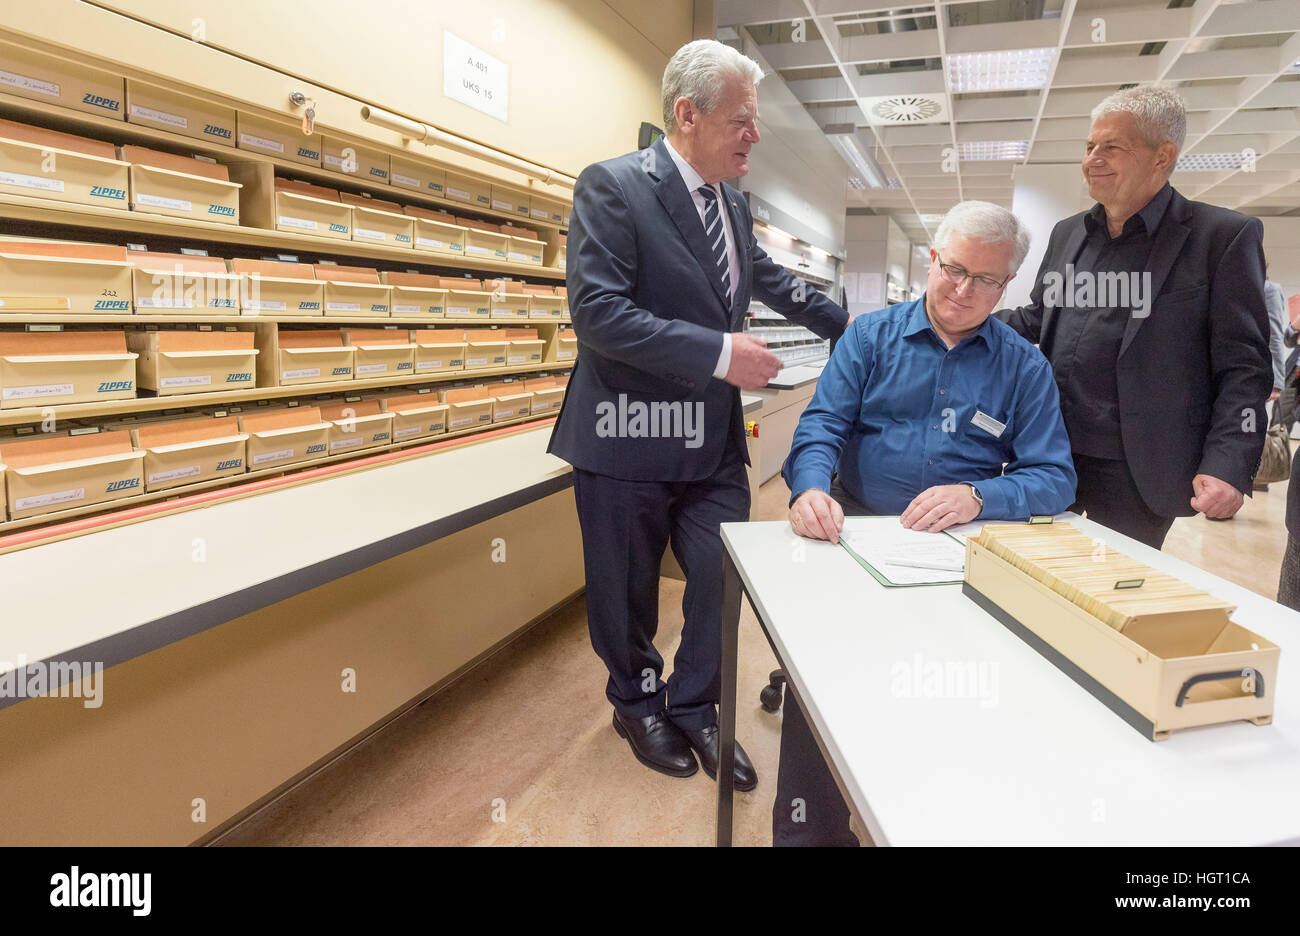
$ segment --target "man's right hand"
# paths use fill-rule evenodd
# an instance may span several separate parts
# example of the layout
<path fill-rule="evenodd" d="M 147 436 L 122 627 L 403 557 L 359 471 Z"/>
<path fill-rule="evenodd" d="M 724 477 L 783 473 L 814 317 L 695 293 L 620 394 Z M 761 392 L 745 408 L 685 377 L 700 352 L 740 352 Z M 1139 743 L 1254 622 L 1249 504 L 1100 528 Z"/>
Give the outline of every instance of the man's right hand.
<path fill-rule="evenodd" d="M 807 538 L 822 539 L 837 545 L 844 520 L 843 510 L 838 503 L 825 492 L 815 489 L 810 489 L 801 493 L 789 509 L 789 522 L 796 533 Z"/>
<path fill-rule="evenodd" d="M 731 358 L 725 381 L 738 387 L 743 390 L 756 390 L 764 387 L 781 371 L 781 360 L 767 349 L 765 339 L 754 337 L 741 332 L 731 334 Z"/>

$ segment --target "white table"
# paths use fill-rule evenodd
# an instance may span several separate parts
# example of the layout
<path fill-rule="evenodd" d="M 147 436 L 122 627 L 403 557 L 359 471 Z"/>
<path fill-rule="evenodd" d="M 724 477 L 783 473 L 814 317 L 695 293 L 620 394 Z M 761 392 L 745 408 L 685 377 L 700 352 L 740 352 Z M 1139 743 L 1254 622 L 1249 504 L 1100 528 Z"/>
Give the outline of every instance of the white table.
<path fill-rule="evenodd" d="M 1282 647 L 1273 725 L 1238 722 L 1174 732 L 1167 741 L 1150 742 L 967 597 L 958 585 L 889 589 L 880 585 L 839 546 L 798 538 L 784 521 L 721 525 L 727 553 L 724 608 L 737 607 L 736 590 L 746 593 L 852 811 L 877 845 L 995 844 L 1222 845 L 1300 843 L 1300 613 L 1087 520 L 1065 514 L 1080 530 L 1135 558 L 1238 605 L 1232 619 Z M 737 617 L 723 623 L 720 778 L 731 777 L 734 753 Z M 732 784 L 719 782 L 718 845 L 731 842 Z"/>

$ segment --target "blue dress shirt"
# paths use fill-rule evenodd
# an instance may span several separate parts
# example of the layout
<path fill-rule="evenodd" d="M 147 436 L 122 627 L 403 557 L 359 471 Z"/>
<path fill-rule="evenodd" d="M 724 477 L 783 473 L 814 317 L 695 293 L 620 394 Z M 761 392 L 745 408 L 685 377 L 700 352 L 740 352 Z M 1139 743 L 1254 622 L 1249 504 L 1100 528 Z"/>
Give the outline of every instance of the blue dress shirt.
<path fill-rule="evenodd" d="M 1076 476 L 1052 370 L 1044 355 L 1004 323 L 991 317 L 974 333 L 949 350 L 930 326 L 922 298 L 858 317 L 840 339 L 799 422 L 782 474 L 795 497 L 809 488 L 828 491 L 836 464 L 843 487 L 876 514 L 900 514 L 921 491 L 938 484 L 973 483 L 985 501 L 979 518 L 1026 520 L 1032 515 L 1051 515 L 1066 510 L 1075 499 Z"/>

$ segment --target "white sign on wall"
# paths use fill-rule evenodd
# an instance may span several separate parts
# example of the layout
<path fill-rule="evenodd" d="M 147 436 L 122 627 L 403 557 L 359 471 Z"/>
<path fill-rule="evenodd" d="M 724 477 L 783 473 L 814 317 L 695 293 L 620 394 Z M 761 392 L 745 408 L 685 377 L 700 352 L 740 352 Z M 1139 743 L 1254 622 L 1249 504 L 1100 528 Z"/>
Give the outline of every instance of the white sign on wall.
<path fill-rule="evenodd" d="M 449 32 L 444 32 L 444 95 L 503 121 L 508 122 L 508 65 Z"/>

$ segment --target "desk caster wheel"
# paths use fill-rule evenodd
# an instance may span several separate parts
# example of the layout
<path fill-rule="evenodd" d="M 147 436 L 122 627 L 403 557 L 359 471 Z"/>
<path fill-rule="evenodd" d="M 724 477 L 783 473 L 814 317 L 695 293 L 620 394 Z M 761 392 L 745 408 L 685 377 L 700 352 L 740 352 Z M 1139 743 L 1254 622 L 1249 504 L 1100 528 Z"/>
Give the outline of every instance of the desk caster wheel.
<path fill-rule="evenodd" d="M 786 680 L 784 671 L 778 670 L 772 672 L 769 677 L 769 685 L 760 692 L 760 703 L 764 710 L 774 714 L 780 708 L 783 697 L 782 688 Z"/>

